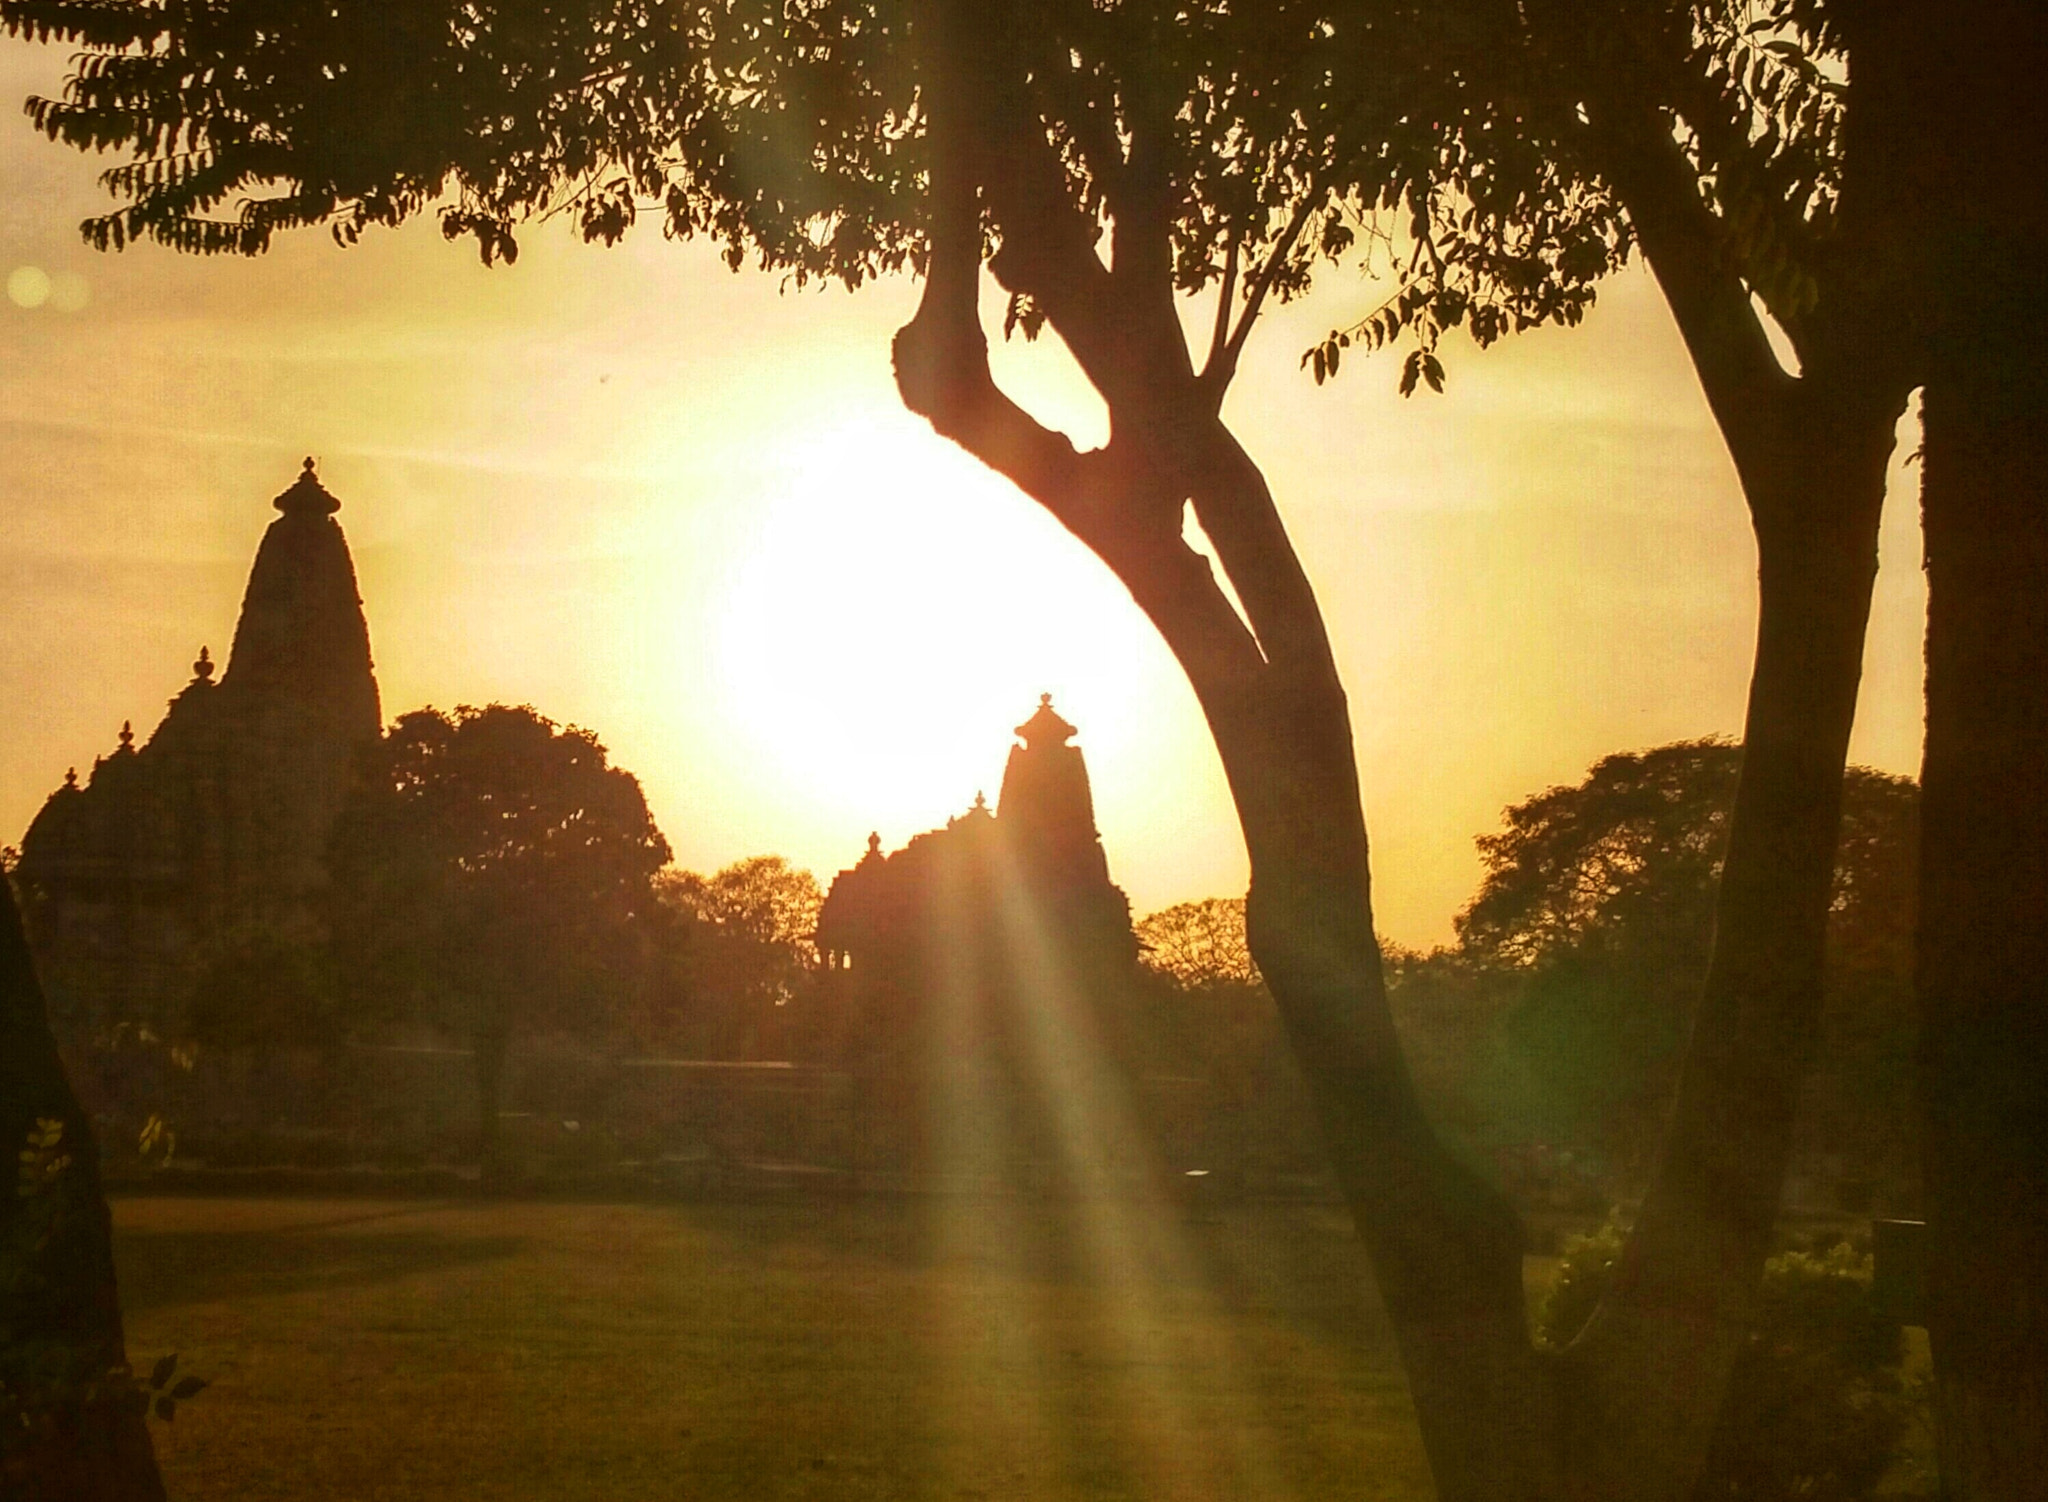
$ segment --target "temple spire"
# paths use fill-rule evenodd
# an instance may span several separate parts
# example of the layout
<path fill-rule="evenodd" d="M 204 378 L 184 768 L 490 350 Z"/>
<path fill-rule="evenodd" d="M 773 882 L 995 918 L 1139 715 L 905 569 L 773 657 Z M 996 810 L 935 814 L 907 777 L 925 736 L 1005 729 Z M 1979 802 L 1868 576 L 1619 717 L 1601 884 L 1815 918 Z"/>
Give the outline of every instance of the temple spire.
<path fill-rule="evenodd" d="M 321 486 L 309 457 L 295 483 L 274 500 L 280 515 L 268 528 L 252 565 L 221 688 L 234 697 L 248 696 L 286 720 L 305 714 L 340 729 L 345 740 L 368 740 L 379 732 L 381 716 L 356 577 L 345 538 L 334 516 L 340 503 Z"/>
<path fill-rule="evenodd" d="M 276 509 L 287 516 L 309 515 L 316 516 L 331 516 L 340 509 L 340 502 L 320 484 L 315 471 L 315 460 L 309 456 L 304 459 L 301 473 L 292 486 L 275 498 L 273 503 Z"/>
<path fill-rule="evenodd" d="M 1040 746 L 1062 747 L 1078 733 L 1077 728 L 1067 722 L 1052 709 L 1052 697 L 1048 692 L 1040 695 L 1039 706 L 1031 717 L 1015 728 L 1015 734 L 1023 740 L 1027 748 Z"/>

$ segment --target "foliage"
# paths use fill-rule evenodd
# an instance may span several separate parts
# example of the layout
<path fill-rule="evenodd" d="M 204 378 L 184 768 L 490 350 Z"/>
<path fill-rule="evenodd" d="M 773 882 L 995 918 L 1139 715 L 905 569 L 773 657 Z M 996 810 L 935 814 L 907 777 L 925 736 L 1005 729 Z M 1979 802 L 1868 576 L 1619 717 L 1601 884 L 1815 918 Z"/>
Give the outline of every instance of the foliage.
<path fill-rule="evenodd" d="M 1505 811 L 1503 831 L 1478 840 L 1485 875 L 1478 893 L 1455 922 L 1466 963 L 1507 976 L 1481 1093 L 1495 1101 L 1505 1137 L 1576 1141 L 1625 1164 L 1657 1136 L 1711 950 L 1715 892 L 1741 755 L 1740 748 L 1710 739 L 1603 758 L 1580 784 L 1552 788 Z M 1808 1122 L 1837 1147 L 1851 1141 L 1902 1173 L 1910 1156 L 1894 1107 L 1911 1051 L 1910 979 L 1917 794 L 1911 781 L 1852 767 L 1847 776 L 1830 927 L 1830 978 L 1822 1064 L 1806 1099 Z"/>
<path fill-rule="evenodd" d="M 813 874 L 771 854 L 738 861 L 709 876 L 678 870 L 663 871 L 655 880 L 656 895 L 665 913 L 681 925 L 679 936 L 691 1016 L 685 1020 L 695 1045 L 713 1057 L 752 1058 L 772 1040 L 786 1044 L 793 1024 L 783 1011 L 804 997 L 820 963 L 813 939 L 824 895 Z M 674 1031 L 676 1019 L 670 1018 L 665 1030 Z"/>
<path fill-rule="evenodd" d="M 1506 810 L 1503 832 L 1476 840 L 1485 872 L 1481 889 L 1454 922 L 1462 946 L 1497 963 L 1524 969 L 1566 953 L 1650 953 L 1693 957 L 1705 915 L 1710 915 L 1729 806 L 1741 764 L 1740 749 L 1722 741 L 1699 741 L 1603 758 L 1579 785 L 1553 788 Z"/>
<path fill-rule="evenodd" d="M 1827 273 L 1840 267 L 1848 50 L 1832 6 L 1813 0 L 1621 0 L 1595 7 L 1545 3 L 1510 10 L 1477 3 L 1441 6 L 1431 65 L 1458 81 L 1457 106 L 1445 119 L 1442 169 L 1411 186 L 1409 224 L 1395 292 L 1363 318 L 1336 328 L 1301 358 L 1320 381 L 1337 373 L 1342 350 L 1413 342 L 1400 377 L 1404 395 L 1421 383 L 1442 390 L 1441 337 L 1462 326 L 1482 348 L 1509 332 L 1543 321 L 1578 322 L 1591 301 L 1593 281 L 1625 262 L 1635 247 L 1634 214 L 1606 175 L 1613 132 L 1643 127 L 1667 133 L 1719 259 L 1800 346 Z M 1341 53 L 1326 87 L 1337 104 L 1386 90 L 1385 59 L 1368 47 Z M 1354 17 L 1372 7 L 1332 7 Z"/>
<path fill-rule="evenodd" d="M 289 1047 L 323 1047 L 335 1041 L 335 1004 L 328 955 L 323 946 L 260 930 L 219 943 L 196 983 L 188 1004 L 187 1030 L 194 1041 L 211 1048 L 261 1050 Z"/>
<path fill-rule="evenodd" d="M 789 970 L 801 971 L 817 964 L 813 938 L 824 893 L 811 872 L 793 866 L 781 855 L 751 857 L 731 864 L 709 877 L 683 870 L 664 871 L 655 881 L 660 901 L 735 942 L 781 953 Z M 774 994 L 778 1004 L 789 1000 L 790 991 L 785 987 Z"/>
<path fill-rule="evenodd" d="M 172 1421 L 178 1403 L 197 1395 L 209 1383 L 189 1374 L 172 1382 L 178 1359 L 174 1353 L 159 1360 L 146 1381 L 138 1380 L 127 1366 L 105 1366 L 99 1354 L 42 1331 L 41 1307 L 52 1294 L 46 1263 L 67 1216 L 78 1213 L 69 1191 L 73 1157 L 64 1145 L 64 1123 L 56 1118 L 37 1118 L 17 1156 L 13 1207 L 0 1248 L 0 1481 L 9 1480 L 16 1460 L 75 1426 L 81 1413 L 91 1408 L 147 1409 L 162 1421 Z"/>
<path fill-rule="evenodd" d="M 53 140 L 126 157 L 101 177 L 121 206 L 83 227 L 101 249 L 149 238 L 188 252 L 259 254 L 281 230 L 323 224 L 341 241 L 433 211 L 449 236 L 473 235 L 486 261 L 516 256 L 521 222 L 561 214 L 587 239 L 614 242 L 645 215 L 673 236 L 713 238 L 729 260 L 852 285 L 922 263 L 927 225 L 927 109 L 933 51 L 909 0 L 596 0 L 483 8 L 439 0 L 380 13 L 376 25 L 315 0 L 0 0 L 0 19 L 14 33 L 81 49 L 61 97 L 30 101 L 33 123 Z M 1578 129 L 1571 105 L 1530 82 L 1534 68 L 1508 14 L 1492 7 L 1416 7 L 1387 0 L 1305 3 L 1032 0 L 974 11 L 986 44 L 1016 65 L 1075 207 L 1092 224 L 1142 195 L 1168 235 L 1161 267 L 1182 295 L 1219 287 L 1218 346 L 1240 299 L 1247 330 L 1261 300 L 1304 292 L 1319 265 L 1348 259 L 1399 288 L 1387 305 L 1303 357 L 1321 379 L 1336 372 L 1343 350 L 1416 337 L 1402 386 L 1442 385 L 1437 336 L 1462 325 L 1483 343 L 1516 329 L 1581 318 L 1598 280 L 1628 253 L 1628 228 L 1609 192 L 1556 143 Z M 1035 336 L 1046 310 L 1022 293 L 1011 298 L 1005 329 Z"/>
<path fill-rule="evenodd" d="M 1797 1498 L 1823 1502 L 1854 1502 L 1874 1494 L 1913 1418 L 1914 1398 L 1901 1378 L 1902 1333 L 1877 1307 L 1871 1291 L 1871 1259 L 1841 1242 L 1825 1252 L 1787 1252 L 1771 1259 L 1765 1269 L 1756 1331 L 1739 1358 L 1698 1489 L 1698 1498 L 1770 1502 Z M 1626 1235 L 1612 1221 L 1597 1232 L 1568 1242 L 1554 1286 L 1540 1306 L 1536 1323 L 1540 1337 L 1555 1348 L 1568 1345 L 1586 1325 L 1612 1281 Z"/>
<path fill-rule="evenodd" d="M 1243 898 L 1213 898 L 1176 904 L 1148 915 L 1135 925 L 1143 964 L 1187 989 L 1215 983 L 1257 987 L 1261 981 L 1250 951 L 1245 928 L 1245 903 Z"/>
<path fill-rule="evenodd" d="M 1322 1147 L 1305 1089 L 1271 996 L 1250 957 L 1245 935 L 1243 898 L 1212 898 L 1181 903 L 1145 916 L 1134 925 L 1140 944 L 1141 974 L 1126 1024 L 1137 1072 L 1203 1080 L 1208 1090 L 1203 1106 L 1202 1160 L 1237 1170 L 1270 1173 L 1314 1173 L 1322 1164 Z"/>
<path fill-rule="evenodd" d="M 605 748 L 587 731 L 560 728 L 528 707 L 493 706 L 407 713 L 368 752 L 329 842 L 332 941 L 342 984 L 359 1017 L 423 1021 L 461 1035 L 501 1041 L 516 1027 L 588 1032 L 606 1026 L 608 1003 L 621 993 L 636 955 L 636 926 L 653 904 L 651 879 L 669 855 L 635 778 L 609 764 Z"/>

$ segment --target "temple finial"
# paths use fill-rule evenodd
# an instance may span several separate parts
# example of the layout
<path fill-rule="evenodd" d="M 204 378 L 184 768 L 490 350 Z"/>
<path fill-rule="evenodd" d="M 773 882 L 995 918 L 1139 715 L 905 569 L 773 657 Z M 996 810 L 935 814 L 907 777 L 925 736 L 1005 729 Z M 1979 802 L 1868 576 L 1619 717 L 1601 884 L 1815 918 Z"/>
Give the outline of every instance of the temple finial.
<path fill-rule="evenodd" d="M 340 509 L 340 502 L 322 487 L 315 473 L 315 460 L 310 455 L 304 459 L 301 473 L 294 483 L 274 500 L 275 509 L 288 515 L 309 514 L 319 516 L 331 516 Z"/>
<path fill-rule="evenodd" d="M 867 851 L 870 856 L 880 857 L 881 851 L 881 841 L 878 830 L 869 835 L 867 845 Z"/>
<path fill-rule="evenodd" d="M 129 752 L 133 749 L 134 734 L 131 721 L 124 721 L 118 736 L 120 751 Z"/>
<path fill-rule="evenodd" d="M 64 785 L 67 789 L 76 789 L 78 785 L 78 777 L 77 768 L 73 766 L 67 770 Z"/>
<path fill-rule="evenodd" d="M 972 807 L 972 811 L 985 814 L 989 811 L 984 790 L 978 790 Z"/>
<path fill-rule="evenodd" d="M 1015 734 L 1024 740 L 1027 746 L 1042 744 L 1059 747 L 1078 733 L 1076 728 L 1059 716 L 1052 708 L 1052 695 L 1041 694 L 1038 708 L 1028 720 L 1015 728 Z"/>
<path fill-rule="evenodd" d="M 203 682 L 210 681 L 215 670 L 215 666 L 210 656 L 210 649 L 202 644 L 198 657 L 192 665 L 195 681 Z"/>

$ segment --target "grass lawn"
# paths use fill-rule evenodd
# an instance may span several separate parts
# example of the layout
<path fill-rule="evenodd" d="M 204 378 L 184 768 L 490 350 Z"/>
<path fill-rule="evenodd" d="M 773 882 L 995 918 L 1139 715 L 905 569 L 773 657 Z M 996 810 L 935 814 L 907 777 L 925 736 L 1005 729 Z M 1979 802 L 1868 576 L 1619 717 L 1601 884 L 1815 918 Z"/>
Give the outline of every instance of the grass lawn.
<path fill-rule="evenodd" d="M 1431 1495 L 1410 1402 L 1363 1260 L 1341 1212 L 1312 1207 L 1247 1206 L 1199 1222 L 1162 1207 L 960 1199 L 671 1206 L 132 1198 L 114 1204 L 131 1354 L 140 1366 L 169 1351 L 214 1385 L 155 1432 L 174 1502 L 256 1499 L 692 1499 L 748 1498 L 1423 1499 Z"/>

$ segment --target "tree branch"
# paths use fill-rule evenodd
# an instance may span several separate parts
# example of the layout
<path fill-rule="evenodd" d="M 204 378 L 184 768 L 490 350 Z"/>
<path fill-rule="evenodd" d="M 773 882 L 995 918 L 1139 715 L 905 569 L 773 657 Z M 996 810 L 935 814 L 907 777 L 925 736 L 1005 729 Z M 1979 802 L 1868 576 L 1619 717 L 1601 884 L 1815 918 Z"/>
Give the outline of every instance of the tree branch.
<path fill-rule="evenodd" d="M 916 315 L 896 336 L 893 352 L 898 388 L 908 408 L 926 417 L 937 431 L 1016 483 L 1104 560 L 1154 621 L 1197 685 L 1245 684 L 1264 666 L 1257 645 L 1202 559 L 1180 536 L 1181 500 L 1172 480 L 1149 462 L 1150 447 L 1129 437 L 1102 450 L 1078 452 L 1067 436 L 1045 427 L 999 389 L 991 374 L 978 309 L 981 239 L 977 176 L 997 169 L 983 149 L 987 136 L 967 129 L 963 74 L 940 68 L 928 89 L 932 218 L 925 285 Z M 1087 343 L 1094 326 L 1070 322 L 1062 337 Z M 1112 378 L 1106 393 L 1113 405 L 1128 382 Z M 1072 229 L 1071 217 L 1051 218 L 1055 232 Z M 1114 337 L 1098 337 L 1093 345 L 1101 354 L 1114 345 Z M 1076 300 L 1083 307 L 1098 307 L 1091 290 Z M 1085 259 L 1103 273 L 1091 251 Z M 1026 289 L 1041 297 L 1041 282 Z"/>
<path fill-rule="evenodd" d="M 1200 376 L 1204 384 L 1212 390 L 1215 407 L 1219 408 L 1264 300 L 1312 212 L 1324 194 L 1322 188 L 1314 187 L 1302 198 L 1282 235 L 1248 286 L 1245 309 L 1226 341 L 1220 338 L 1227 315 L 1227 302 L 1218 308 L 1218 342 L 1214 344 Z M 1234 240 L 1231 247 L 1234 267 L 1237 247 Z"/>
<path fill-rule="evenodd" d="M 1240 254 L 1239 240 L 1232 234 L 1228 241 L 1211 336 L 1200 377 L 1206 383 L 1211 379 L 1210 372 L 1218 367 L 1218 361 L 1229 341 L 1231 305 L 1236 293 Z"/>
<path fill-rule="evenodd" d="M 1643 102 L 1625 103 L 1609 92 L 1588 97 L 1589 135 L 1596 163 L 1621 194 L 1645 256 L 1672 309 L 1710 405 L 1754 503 L 1755 483 L 1767 461 L 1759 452 L 1775 443 L 1779 416 L 1796 381 L 1778 361 L 1746 288 L 1723 254 L 1721 223 L 1698 195 L 1695 173 L 1660 111 Z"/>

